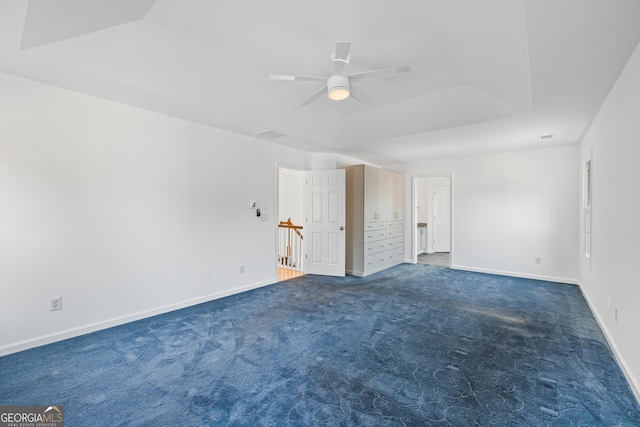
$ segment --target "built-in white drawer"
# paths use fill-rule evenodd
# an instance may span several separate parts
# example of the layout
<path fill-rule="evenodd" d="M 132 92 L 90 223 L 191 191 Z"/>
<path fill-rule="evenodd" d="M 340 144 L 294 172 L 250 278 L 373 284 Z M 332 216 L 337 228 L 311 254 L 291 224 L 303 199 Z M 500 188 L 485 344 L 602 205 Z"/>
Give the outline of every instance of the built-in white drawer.
<path fill-rule="evenodd" d="M 365 275 L 382 269 L 386 266 L 388 262 L 387 257 L 387 251 L 384 252 L 364 257 L 364 273 Z"/>
<path fill-rule="evenodd" d="M 364 229 L 365 232 L 370 231 L 386 229 L 387 227 L 387 223 L 383 222 L 378 222 L 380 223 L 366 223 Z"/>
<path fill-rule="evenodd" d="M 386 230 L 377 230 L 373 231 L 365 231 L 364 236 L 364 241 L 365 243 L 375 241 L 382 240 L 387 238 L 387 235 Z"/>
<path fill-rule="evenodd" d="M 395 264 L 402 262 L 404 257 L 403 248 L 397 248 L 391 251 L 392 255 L 391 261 L 394 265 Z"/>
<path fill-rule="evenodd" d="M 390 221 L 392 222 L 387 222 L 386 225 L 387 228 L 402 228 L 403 224 L 403 222 L 401 221 Z"/>
<path fill-rule="evenodd" d="M 402 248 L 403 250 L 403 239 L 401 238 L 394 238 L 396 239 L 392 239 L 392 248 Z"/>
<path fill-rule="evenodd" d="M 402 248 L 393 248 L 395 249 L 388 250 L 383 253 L 376 255 L 380 256 L 384 256 L 384 263 L 385 267 L 387 267 L 401 263 L 403 260 L 404 254 Z"/>
<path fill-rule="evenodd" d="M 401 228 L 388 228 L 387 231 L 387 238 L 391 238 L 402 237 L 403 235 L 403 229 Z"/>
<path fill-rule="evenodd" d="M 364 244 L 364 255 L 366 256 L 382 252 L 388 249 L 386 244 L 387 240 L 377 240 L 379 241 L 368 242 Z"/>
<path fill-rule="evenodd" d="M 395 255 L 394 250 L 390 250 L 390 251 L 385 252 L 387 265 L 391 265 L 394 263 Z"/>

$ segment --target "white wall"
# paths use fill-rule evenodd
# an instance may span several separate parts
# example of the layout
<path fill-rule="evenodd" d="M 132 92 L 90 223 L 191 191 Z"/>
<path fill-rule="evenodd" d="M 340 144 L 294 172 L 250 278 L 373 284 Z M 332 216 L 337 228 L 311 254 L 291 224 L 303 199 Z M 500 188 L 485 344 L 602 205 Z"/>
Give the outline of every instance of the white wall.
<path fill-rule="evenodd" d="M 3 307 L 0 311 L 0 355 L 9 352 L 242 290 L 276 281 L 276 163 L 305 170 L 307 153 L 157 114 L 0 73 L 0 283 L 3 293 Z M 63 297 L 63 310 L 50 312 L 50 297 Z M 247 204 L 255 199 L 264 214 L 258 219 Z M 239 265 L 245 264 L 245 274 L 240 274 Z"/>
<path fill-rule="evenodd" d="M 590 149 L 593 153 L 592 228 L 592 249 L 590 270 L 585 262 L 580 263 L 580 282 L 582 289 L 635 389 L 636 396 L 640 399 L 640 310 L 640 282 L 637 265 L 640 258 L 640 200 L 640 175 L 638 166 L 640 158 L 640 46 L 639 44 L 580 144 L 583 158 Z M 584 215 L 581 215 L 580 231 L 584 225 Z M 618 321 L 614 320 L 616 306 L 618 310 Z M 580 249 L 584 243 L 581 232 Z"/>
<path fill-rule="evenodd" d="M 405 191 L 410 194 L 412 177 L 452 173 L 453 218 L 452 267 L 463 269 L 573 283 L 577 283 L 578 273 L 576 250 L 578 243 L 577 224 L 580 188 L 577 160 L 579 151 L 578 145 L 434 161 L 409 165 L 405 168 Z M 405 236 L 413 236 L 412 197 L 405 197 Z M 411 258 L 413 247 L 411 239 L 405 239 L 405 259 Z M 541 264 L 535 264 L 535 257 L 541 257 Z"/>

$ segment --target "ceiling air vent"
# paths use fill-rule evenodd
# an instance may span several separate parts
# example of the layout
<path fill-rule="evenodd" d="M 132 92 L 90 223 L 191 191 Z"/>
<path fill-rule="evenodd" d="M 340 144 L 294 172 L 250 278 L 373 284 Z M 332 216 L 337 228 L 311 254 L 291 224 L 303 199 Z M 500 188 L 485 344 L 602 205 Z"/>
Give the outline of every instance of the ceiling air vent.
<path fill-rule="evenodd" d="M 254 135 L 260 137 L 270 139 L 276 139 L 281 138 L 287 136 L 287 135 L 281 133 L 271 129 L 267 129 L 267 130 L 260 131 L 255 133 Z"/>
<path fill-rule="evenodd" d="M 546 141 L 551 140 L 554 136 L 554 134 L 549 134 L 545 135 L 541 135 L 537 138 L 541 141 Z"/>

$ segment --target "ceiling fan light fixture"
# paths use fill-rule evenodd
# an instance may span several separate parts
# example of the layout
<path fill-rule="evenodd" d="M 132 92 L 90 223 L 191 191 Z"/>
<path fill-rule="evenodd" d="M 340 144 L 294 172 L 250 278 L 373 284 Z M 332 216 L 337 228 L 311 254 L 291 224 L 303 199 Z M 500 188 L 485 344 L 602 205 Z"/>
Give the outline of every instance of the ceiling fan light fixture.
<path fill-rule="evenodd" d="M 341 89 L 335 89 L 328 93 L 328 97 L 332 100 L 333 100 L 337 101 L 346 99 L 350 94 L 348 89 L 344 89 L 340 88 Z"/>
<path fill-rule="evenodd" d="M 337 100 L 335 101 L 343 100 L 349 97 L 350 93 L 349 88 L 349 79 L 345 76 L 338 76 L 330 76 L 327 82 L 328 97 L 332 100 Z"/>
<path fill-rule="evenodd" d="M 323 86 L 319 88 L 300 103 L 299 106 L 303 107 L 307 106 L 322 96 L 326 93 L 329 99 L 338 101 L 350 98 L 361 104 L 368 102 L 369 98 L 364 94 L 357 91 L 351 94 L 350 83 L 367 79 L 374 78 L 387 77 L 404 74 L 410 72 L 410 66 L 407 65 L 367 71 L 351 74 L 347 74 L 345 68 L 349 63 L 350 57 L 351 42 L 337 42 L 334 55 L 332 53 L 333 69 L 332 75 L 325 77 L 298 75 L 289 75 L 271 74 L 269 78 L 273 80 L 292 81 L 300 81 L 323 82 Z"/>

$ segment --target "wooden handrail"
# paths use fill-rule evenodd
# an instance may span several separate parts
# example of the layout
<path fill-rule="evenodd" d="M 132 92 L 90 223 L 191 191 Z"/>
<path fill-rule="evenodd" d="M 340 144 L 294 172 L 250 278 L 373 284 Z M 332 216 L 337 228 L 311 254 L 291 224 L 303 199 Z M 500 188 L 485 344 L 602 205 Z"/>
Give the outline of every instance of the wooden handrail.
<path fill-rule="evenodd" d="M 284 228 L 299 229 L 303 229 L 303 226 L 299 226 L 287 224 L 283 224 L 282 221 L 279 225 L 280 228 Z"/>
<path fill-rule="evenodd" d="M 286 221 L 280 221 L 279 226 L 278 224 L 279 228 L 281 228 L 294 229 L 300 238 L 303 239 L 303 237 L 300 231 L 299 230 L 303 229 L 303 226 L 297 226 L 292 223 L 290 218 Z"/>

